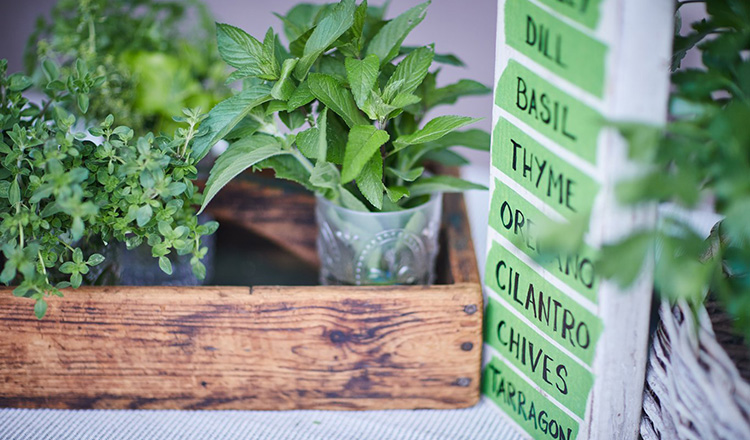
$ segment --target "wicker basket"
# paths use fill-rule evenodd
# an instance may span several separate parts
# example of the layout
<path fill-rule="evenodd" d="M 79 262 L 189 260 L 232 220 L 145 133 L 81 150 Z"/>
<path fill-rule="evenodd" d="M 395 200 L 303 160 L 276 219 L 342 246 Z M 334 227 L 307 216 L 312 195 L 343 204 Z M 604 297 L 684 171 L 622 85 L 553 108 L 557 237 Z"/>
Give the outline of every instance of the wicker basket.
<path fill-rule="evenodd" d="M 750 365 L 747 347 L 731 330 L 731 320 L 711 302 L 694 314 L 686 303 L 682 302 L 674 306 L 663 302 L 659 311 L 661 319 L 654 336 L 650 353 L 644 393 L 643 414 L 640 429 L 643 439 L 750 439 L 750 385 L 747 381 Z"/>

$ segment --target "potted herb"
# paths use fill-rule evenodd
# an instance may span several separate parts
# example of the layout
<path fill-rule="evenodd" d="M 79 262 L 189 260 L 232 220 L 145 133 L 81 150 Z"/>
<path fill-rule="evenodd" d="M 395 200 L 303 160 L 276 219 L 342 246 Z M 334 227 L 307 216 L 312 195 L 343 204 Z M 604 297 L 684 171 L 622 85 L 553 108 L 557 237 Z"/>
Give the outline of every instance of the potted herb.
<path fill-rule="evenodd" d="M 66 109 L 78 117 L 80 130 L 84 130 L 87 118 L 96 124 L 112 113 L 118 122 L 131 128 L 137 136 L 162 133 L 172 135 L 180 124 L 172 119 L 184 108 L 201 108 L 207 110 L 230 93 L 225 83 L 227 73 L 219 58 L 215 42 L 213 20 L 205 5 L 201 1 L 169 2 L 150 0 L 59 0 L 52 10 L 50 22 L 40 17 L 36 30 L 29 40 L 26 51 L 26 66 L 39 88 L 46 87 L 47 80 L 42 71 L 42 61 L 51 60 L 58 64 L 62 73 L 70 76 L 82 65 L 96 75 L 98 84 L 80 84 L 87 91 L 74 102 L 65 103 Z M 174 255 L 169 256 L 174 272 L 168 276 L 150 263 L 151 250 L 147 245 L 128 250 L 123 245 L 109 252 L 121 262 L 118 283 L 130 285 L 191 285 L 200 281 L 192 275 L 190 257 Z M 209 248 L 209 257 L 215 252 L 214 240 L 208 237 L 203 244 Z M 198 219 L 202 223 L 212 220 L 207 212 Z M 212 272 L 212 258 L 206 258 L 208 273 Z"/>
<path fill-rule="evenodd" d="M 202 210 L 225 184 L 246 169 L 273 169 L 277 177 L 295 181 L 317 194 L 318 246 L 321 262 L 321 282 L 333 284 L 412 284 L 432 282 L 441 212 L 441 194 L 484 187 L 451 176 L 430 174 L 427 170 L 429 160 L 456 165 L 466 160 L 448 148 L 458 146 L 488 150 L 490 135 L 478 129 L 458 131 L 476 120 L 460 116 L 440 116 L 424 122 L 426 113 L 437 106 L 454 103 L 460 96 L 489 93 L 489 88 L 467 79 L 444 87 L 436 87 L 437 69 L 430 71 L 433 62 L 461 64 L 455 56 L 434 54 L 433 46 L 407 47 L 402 45 L 409 32 L 423 20 L 429 2 L 420 4 L 392 20 L 384 20 L 384 8 L 368 6 L 366 1 L 345 0 L 327 5 L 299 4 L 281 17 L 289 46 L 284 46 L 272 28 L 260 40 L 228 24 L 217 24 L 219 54 L 234 70 L 229 79 L 243 81 L 242 91 L 215 106 L 201 126 L 206 132 L 194 142 L 195 159 L 201 159 L 220 138 L 231 142 L 229 148 L 217 159 L 208 178 Z M 287 128 L 280 129 L 277 119 Z"/>
<path fill-rule="evenodd" d="M 138 136 L 151 132 L 172 134 L 179 125 L 171 118 L 185 108 L 210 108 L 230 93 L 225 85 L 226 69 L 221 65 L 213 35 L 213 19 L 203 3 L 196 0 L 182 1 L 130 0 L 60 0 L 51 11 L 51 20 L 40 17 L 35 31 L 30 38 L 26 50 L 26 68 L 43 87 L 45 79 L 40 69 L 42 59 L 56 60 L 64 73 L 73 71 L 78 60 L 95 69 L 102 82 L 67 110 L 97 120 L 102 120 L 110 114 L 116 115 L 119 122 L 132 128 Z"/>
<path fill-rule="evenodd" d="M 112 243 L 125 242 L 130 248 L 145 243 L 164 272 L 172 272 L 171 254 L 190 255 L 193 273 L 199 278 L 205 277 L 205 267 L 201 261 L 206 252 L 200 237 L 213 233 L 218 225 L 214 222 L 198 225 L 195 210 L 202 198 L 192 181 L 197 172 L 190 145 L 203 116 L 194 111 L 187 111 L 181 121 L 187 128 L 178 128 L 174 136 L 135 136 L 132 128 L 116 125 L 112 114 L 88 130 L 96 141 L 89 140 L 87 134 L 76 129 L 77 118 L 65 109 L 72 102 L 87 102 L 89 92 L 103 84 L 97 72 L 88 70 L 83 62 L 77 62 L 72 74 L 64 74 L 54 62 L 48 60 L 42 65 L 46 80 L 44 91 L 48 98 L 40 106 L 28 101 L 24 94 L 32 85 L 32 79 L 21 74 L 6 76 L 7 62 L 0 59 L 0 202 L 1 283 L 15 286 L 14 295 L 36 300 L 35 313 L 40 319 L 47 310 L 46 296 L 61 295 L 60 289 L 79 286 L 84 283 L 99 284 L 112 282 L 112 266 L 106 271 L 99 269 Z"/>

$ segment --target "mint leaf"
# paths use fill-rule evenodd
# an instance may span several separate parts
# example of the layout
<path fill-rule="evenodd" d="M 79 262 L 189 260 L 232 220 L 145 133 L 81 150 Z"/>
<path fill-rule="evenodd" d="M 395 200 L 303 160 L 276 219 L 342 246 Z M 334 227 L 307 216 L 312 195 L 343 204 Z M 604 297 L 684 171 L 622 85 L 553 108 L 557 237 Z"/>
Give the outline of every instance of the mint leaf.
<path fill-rule="evenodd" d="M 441 116 L 431 120 L 421 129 L 409 135 L 401 136 L 394 141 L 394 152 L 398 151 L 410 145 L 419 144 L 438 140 L 450 132 L 459 128 L 480 120 L 475 118 L 459 116 Z"/>
<path fill-rule="evenodd" d="M 295 58 L 289 58 L 283 62 L 279 79 L 271 90 L 271 94 L 275 99 L 285 101 L 290 98 L 295 90 L 295 86 L 293 81 L 290 77 L 291 73 L 299 60 Z"/>
<path fill-rule="evenodd" d="M 402 186 L 393 186 L 389 187 L 386 187 L 386 193 L 390 201 L 395 204 L 401 199 L 410 195 L 409 191 L 406 187 Z"/>
<path fill-rule="evenodd" d="M 354 0 L 342 0 L 327 17 L 324 18 L 316 27 L 305 44 L 303 55 L 296 67 L 295 72 L 295 76 L 300 80 L 304 79 L 313 64 L 322 53 L 330 46 L 345 32 L 352 26 L 354 19 L 355 4 Z"/>
<path fill-rule="evenodd" d="M 328 162 L 320 161 L 314 167 L 309 179 L 311 184 L 318 188 L 338 191 L 340 184 L 340 174 L 336 166 Z"/>
<path fill-rule="evenodd" d="M 310 184 L 310 171 L 302 165 L 298 159 L 288 154 L 284 154 L 271 157 L 256 164 L 257 168 L 264 169 L 270 168 L 274 170 L 275 174 L 275 178 L 289 180 L 299 184 L 310 191 L 314 191 L 317 189 Z"/>
<path fill-rule="evenodd" d="M 233 143 L 216 161 L 210 172 L 205 188 L 204 199 L 199 213 L 203 211 L 216 194 L 231 180 L 246 169 L 270 157 L 289 153 L 283 149 L 275 138 L 265 135 L 255 135 Z"/>
<path fill-rule="evenodd" d="M 441 150 L 436 150 L 428 152 L 424 157 L 425 160 L 433 161 L 445 166 L 454 167 L 467 165 L 471 162 L 463 156 L 455 152 L 448 149 L 443 149 Z"/>
<path fill-rule="evenodd" d="M 340 197 L 341 205 L 346 208 L 356 211 L 365 212 L 370 212 L 366 205 L 362 202 L 348 190 L 342 186 L 339 187 L 340 193 Z"/>
<path fill-rule="evenodd" d="M 490 146 L 491 138 L 489 133 L 480 129 L 470 129 L 465 131 L 454 131 L 447 134 L 441 138 L 434 141 L 414 146 L 413 148 L 411 160 L 414 163 L 427 154 L 435 156 L 441 150 L 456 146 L 461 146 L 482 151 L 490 151 Z M 448 159 L 447 155 L 442 155 L 443 158 Z"/>
<path fill-rule="evenodd" d="M 192 156 L 197 162 L 207 155 L 211 147 L 228 133 L 255 107 L 272 99 L 270 86 L 263 84 L 258 84 L 254 87 L 243 91 L 217 104 L 209 113 L 207 118 L 201 124 L 201 129 L 206 129 L 206 133 L 199 137 L 195 138 L 192 149 Z"/>
<path fill-rule="evenodd" d="M 287 111 L 291 112 L 296 109 L 309 103 L 315 99 L 315 97 L 310 90 L 308 81 L 304 81 L 298 85 L 296 89 L 289 98 L 287 104 Z"/>
<path fill-rule="evenodd" d="M 318 139 L 320 133 L 318 127 L 312 127 L 298 133 L 295 139 L 295 143 L 300 152 L 306 157 L 310 159 L 318 159 Z"/>
<path fill-rule="evenodd" d="M 422 175 L 424 171 L 424 167 L 419 167 L 406 171 L 399 170 L 391 167 L 387 167 L 387 172 L 405 181 L 410 182 L 414 181 Z"/>
<path fill-rule="evenodd" d="M 342 182 L 346 183 L 356 178 L 360 173 L 365 165 L 375 153 L 379 151 L 380 147 L 389 140 L 389 136 L 387 132 L 368 124 L 369 125 L 355 125 L 350 131 L 346 147 L 342 169 Z"/>
<path fill-rule="evenodd" d="M 408 10 L 383 26 L 380 30 L 372 39 L 367 49 L 367 55 L 374 54 L 378 56 L 382 65 L 388 63 L 399 54 L 401 45 L 409 32 L 423 20 L 426 13 L 426 8 L 431 2 L 427 1 Z"/>
<path fill-rule="evenodd" d="M 461 60 L 456 56 L 452 54 L 434 54 L 434 61 L 438 63 L 461 67 L 465 66 L 462 60 Z M 415 50 L 419 49 L 421 47 L 411 46 L 402 46 L 400 50 L 400 55 L 407 55 Z"/>
<path fill-rule="evenodd" d="M 355 103 L 351 92 L 340 84 L 331 76 L 325 74 L 311 73 L 307 80 L 312 94 L 326 106 L 342 117 L 349 127 L 353 127 L 357 125 L 367 125 L 369 122 L 360 112 Z"/>
<path fill-rule="evenodd" d="M 490 93 L 491 89 L 477 81 L 462 79 L 456 83 L 440 88 L 433 90 L 424 97 L 424 103 L 427 108 L 435 107 L 439 105 L 455 103 L 459 97 L 473 95 L 482 95 Z"/>
<path fill-rule="evenodd" d="M 473 189 L 486 190 L 485 186 L 467 181 L 453 176 L 442 175 L 431 177 L 423 178 L 410 186 L 410 196 L 413 197 L 441 192 L 445 193 L 460 192 Z"/>
<path fill-rule="evenodd" d="M 366 100 L 369 96 L 377 80 L 379 72 L 379 61 L 377 55 L 371 54 L 362 60 L 358 60 L 353 58 L 347 58 L 345 62 L 347 76 L 356 104 L 360 109 L 364 109 L 364 105 Z"/>
<path fill-rule="evenodd" d="M 408 55 L 397 65 L 396 69 L 387 82 L 386 89 L 391 85 L 400 81 L 402 82 L 393 95 L 401 93 L 406 94 L 410 94 L 415 91 L 424 79 L 433 60 L 434 52 L 432 47 L 427 46 L 416 49 Z"/>
<path fill-rule="evenodd" d="M 268 72 L 271 62 L 266 55 L 262 44 L 256 39 L 248 34 L 243 30 L 227 24 L 217 23 L 216 27 L 217 31 L 217 40 L 219 53 L 223 60 L 231 66 L 246 72 L 246 76 L 254 76 L 261 75 Z"/>
<path fill-rule="evenodd" d="M 378 210 L 382 210 L 383 200 L 383 160 L 381 154 L 373 154 L 370 159 L 366 164 L 357 178 L 356 182 L 357 186 L 364 197 Z"/>

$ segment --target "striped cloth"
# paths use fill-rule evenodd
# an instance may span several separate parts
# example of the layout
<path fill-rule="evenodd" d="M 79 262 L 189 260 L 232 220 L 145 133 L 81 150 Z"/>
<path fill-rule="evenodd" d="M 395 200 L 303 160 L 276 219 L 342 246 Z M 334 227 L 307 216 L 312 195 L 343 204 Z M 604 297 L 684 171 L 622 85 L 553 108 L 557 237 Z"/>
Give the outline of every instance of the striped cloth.
<path fill-rule="evenodd" d="M 216 411 L 98 410 L 54 410 L 0 409 L 0 439 L 11 440 L 167 440 L 192 439 L 225 440 L 285 439 L 322 440 L 376 439 L 421 440 L 519 440 L 523 438 L 486 398 L 473 408 L 457 410 L 400 410 L 349 412 L 337 411 Z"/>

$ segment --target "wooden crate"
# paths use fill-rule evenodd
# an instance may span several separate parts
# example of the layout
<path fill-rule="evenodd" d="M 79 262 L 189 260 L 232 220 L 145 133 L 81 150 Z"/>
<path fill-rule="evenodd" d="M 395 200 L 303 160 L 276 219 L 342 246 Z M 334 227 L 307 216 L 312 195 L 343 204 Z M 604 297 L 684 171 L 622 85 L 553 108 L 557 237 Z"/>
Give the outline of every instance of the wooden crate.
<path fill-rule="evenodd" d="M 446 195 L 444 202 L 444 220 L 439 261 L 440 283 L 430 286 L 354 287 L 339 286 L 169 287 L 91 287 L 65 291 L 65 297 L 51 299 L 47 316 L 39 322 L 33 317 L 31 301 L 12 297 L 9 289 L 0 290 L 0 407 L 175 409 L 253 409 L 257 410 L 332 409 L 459 408 L 474 405 L 479 399 L 481 352 L 482 295 L 463 199 L 460 195 Z M 282 187 L 261 189 L 255 182 L 238 182 L 222 192 L 212 213 L 221 221 L 239 222 L 311 263 L 315 264 L 313 197 Z"/>

